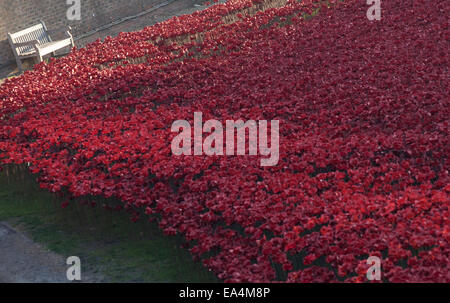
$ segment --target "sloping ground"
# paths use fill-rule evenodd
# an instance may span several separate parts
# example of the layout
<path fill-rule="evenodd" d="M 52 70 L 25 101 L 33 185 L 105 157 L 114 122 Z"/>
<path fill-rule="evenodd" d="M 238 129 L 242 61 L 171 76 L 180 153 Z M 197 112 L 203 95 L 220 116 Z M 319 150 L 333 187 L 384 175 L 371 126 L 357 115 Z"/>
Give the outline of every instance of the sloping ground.
<path fill-rule="evenodd" d="M 327 2 L 321 5 L 306 1 L 255 1 L 229 1 L 192 15 L 173 19 L 135 33 L 128 33 L 89 46 L 4 84 L 1 88 L 0 158 L 6 163 L 31 163 L 30 170 L 38 175 L 42 187 L 68 195 L 68 204 L 85 201 L 96 195 L 119 198 L 122 202 L 108 207 L 127 209 L 133 220 L 146 216 L 157 221 L 167 234 L 183 234 L 193 254 L 225 281 L 354 282 L 366 281 L 367 256 L 377 256 L 382 259 L 383 281 L 399 282 L 430 281 L 449 282 L 449 161 L 448 19 L 449 1 L 383 1 L 382 21 L 370 22 L 366 17 L 367 5 L 362 1 Z M 195 111 L 203 112 L 203 120 L 280 120 L 280 158 L 277 166 L 261 168 L 259 157 L 239 156 L 173 156 L 170 147 L 173 136 L 170 127 L 175 120 L 185 119 L 191 122 Z"/>
<path fill-rule="evenodd" d="M 205 0 L 185 0 L 181 1 L 174 1 L 163 6 L 154 8 L 155 10 L 136 18 L 129 19 L 119 23 L 116 22 L 112 24 L 106 25 L 95 32 L 80 37 L 76 37 L 75 45 L 79 48 L 83 47 L 99 39 L 102 40 L 106 37 L 114 37 L 123 32 L 130 32 L 139 30 L 145 27 L 153 25 L 157 23 L 162 22 L 172 17 L 186 14 L 190 14 L 197 11 L 205 9 L 207 6 L 204 4 Z M 5 66 L 0 66 L 0 85 L 8 78 L 20 75 L 15 62 Z M 32 64 L 35 64 L 35 60 L 33 58 L 23 61 L 25 67 L 32 68 Z M 227 2 L 225 0 L 220 0 L 219 3 Z"/>
<path fill-rule="evenodd" d="M 68 282 L 66 275 L 67 267 L 63 258 L 45 249 L 31 240 L 4 223 L 0 223 L 0 283 L 61 283 Z"/>
<path fill-rule="evenodd" d="M 79 256 L 81 264 L 81 282 L 119 282 L 126 283 L 133 282 L 142 283 L 181 282 L 185 283 L 218 282 L 218 279 L 198 262 L 193 262 L 188 252 L 179 245 L 183 242 L 177 237 L 166 237 L 156 225 L 142 220 L 132 224 L 127 213 L 105 209 L 101 198 L 97 199 L 95 204 L 73 203 L 66 205 L 64 198 L 41 189 L 25 170 L 18 171 L 16 166 L 16 173 L 7 175 L 5 170 L 0 173 L 0 222 L 7 222 L 7 235 L 3 227 L 0 242 L 1 257 L 0 275 L 2 281 L 15 282 L 28 281 L 53 282 L 58 281 L 65 282 L 66 271 L 69 267 L 64 263 L 69 256 Z"/>

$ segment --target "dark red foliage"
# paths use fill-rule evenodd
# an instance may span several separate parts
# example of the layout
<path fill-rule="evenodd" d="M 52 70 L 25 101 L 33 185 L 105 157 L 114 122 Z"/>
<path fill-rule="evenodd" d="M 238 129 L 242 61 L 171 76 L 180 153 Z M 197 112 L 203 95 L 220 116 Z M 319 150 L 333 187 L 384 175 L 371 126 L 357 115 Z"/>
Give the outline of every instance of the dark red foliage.
<path fill-rule="evenodd" d="M 383 1 L 381 21 L 368 21 L 366 0 L 338 2 L 329 9 L 322 5 L 319 15 L 305 20 L 302 15 L 320 6 L 308 1 L 288 1 L 286 5 L 248 16 L 243 9 L 263 1 L 231 0 L 226 4 L 213 6 L 205 11 L 175 18 L 134 33 L 125 33 L 74 51 L 67 57 L 41 64 L 18 78 L 7 80 L 0 89 L 0 158 L 3 163 L 31 163 L 30 170 L 38 175 L 41 186 L 53 192 L 68 190 L 73 197 L 90 195 L 119 198 L 136 221 L 141 210 L 152 218 L 157 215 L 161 227 L 169 234 L 182 234 L 191 244 L 191 251 L 197 257 L 208 256 L 202 262 L 227 282 L 252 282 L 281 280 L 291 282 L 362 282 L 367 280 L 365 261 L 369 255 L 382 257 L 383 282 L 449 282 L 449 119 L 450 115 L 448 65 L 449 55 L 448 0 Z M 276 167 L 261 167 L 258 156 L 173 156 L 170 149 L 172 122 L 181 119 L 192 121 L 195 110 L 203 112 L 204 119 L 280 120 L 280 161 Z M 236 22 L 225 24 L 223 16 L 241 13 Z M 177 37 L 184 37 L 188 42 L 175 44 Z"/>

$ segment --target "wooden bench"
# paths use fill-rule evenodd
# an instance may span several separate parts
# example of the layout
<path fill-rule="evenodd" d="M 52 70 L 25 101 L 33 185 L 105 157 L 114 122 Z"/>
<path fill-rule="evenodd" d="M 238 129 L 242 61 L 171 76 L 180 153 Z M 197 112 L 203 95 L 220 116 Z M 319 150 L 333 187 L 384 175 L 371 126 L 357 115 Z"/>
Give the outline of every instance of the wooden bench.
<path fill-rule="evenodd" d="M 8 39 L 13 51 L 20 72 L 23 72 L 22 59 L 36 57 L 39 63 L 43 61 L 43 57 L 52 53 L 54 56 L 56 51 L 69 46 L 74 48 L 74 42 L 72 34 L 70 33 L 71 27 L 55 31 L 51 31 L 47 30 L 45 23 L 41 20 L 40 23 L 36 25 L 15 33 L 8 33 Z M 50 35 L 58 32 L 63 32 L 65 36 L 62 40 L 53 41 Z"/>

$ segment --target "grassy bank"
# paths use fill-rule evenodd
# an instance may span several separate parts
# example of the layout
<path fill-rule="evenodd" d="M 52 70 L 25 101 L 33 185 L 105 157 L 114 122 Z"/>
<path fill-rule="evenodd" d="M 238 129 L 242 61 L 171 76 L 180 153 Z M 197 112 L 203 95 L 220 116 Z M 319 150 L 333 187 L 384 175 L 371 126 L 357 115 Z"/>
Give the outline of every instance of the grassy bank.
<path fill-rule="evenodd" d="M 182 240 L 164 235 L 155 224 L 150 223 L 145 220 L 141 220 L 136 223 L 131 222 L 129 215 L 122 211 L 105 210 L 101 206 L 83 205 L 76 203 L 71 203 L 65 209 L 61 205 L 63 200 L 39 188 L 33 177 L 23 170 L 14 170 L 0 171 L 0 221 L 5 221 L 16 228 L 22 231 L 35 241 L 42 244 L 50 250 L 62 255 L 63 257 L 76 256 L 80 257 L 84 271 L 96 273 L 106 282 L 218 282 L 217 278 L 199 263 L 193 261 L 188 251 L 180 246 Z"/>

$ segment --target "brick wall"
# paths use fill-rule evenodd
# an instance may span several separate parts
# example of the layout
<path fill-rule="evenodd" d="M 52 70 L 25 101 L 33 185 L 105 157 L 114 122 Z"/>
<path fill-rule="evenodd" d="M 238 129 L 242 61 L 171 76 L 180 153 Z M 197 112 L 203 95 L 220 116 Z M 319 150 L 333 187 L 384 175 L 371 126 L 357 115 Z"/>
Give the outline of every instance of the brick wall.
<path fill-rule="evenodd" d="M 81 0 L 81 21 L 70 21 L 65 17 L 70 5 L 66 4 L 66 0 L 0 0 L 0 66 L 8 64 L 14 61 L 14 57 L 8 42 L 7 37 L 8 32 L 16 32 L 35 24 L 42 20 L 44 21 L 49 29 L 57 29 L 69 24 L 72 28 L 72 32 L 75 37 L 103 25 L 110 23 L 115 20 L 131 15 L 133 15 L 150 8 L 156 4 L 164 2 L 164 0 Z"/>

